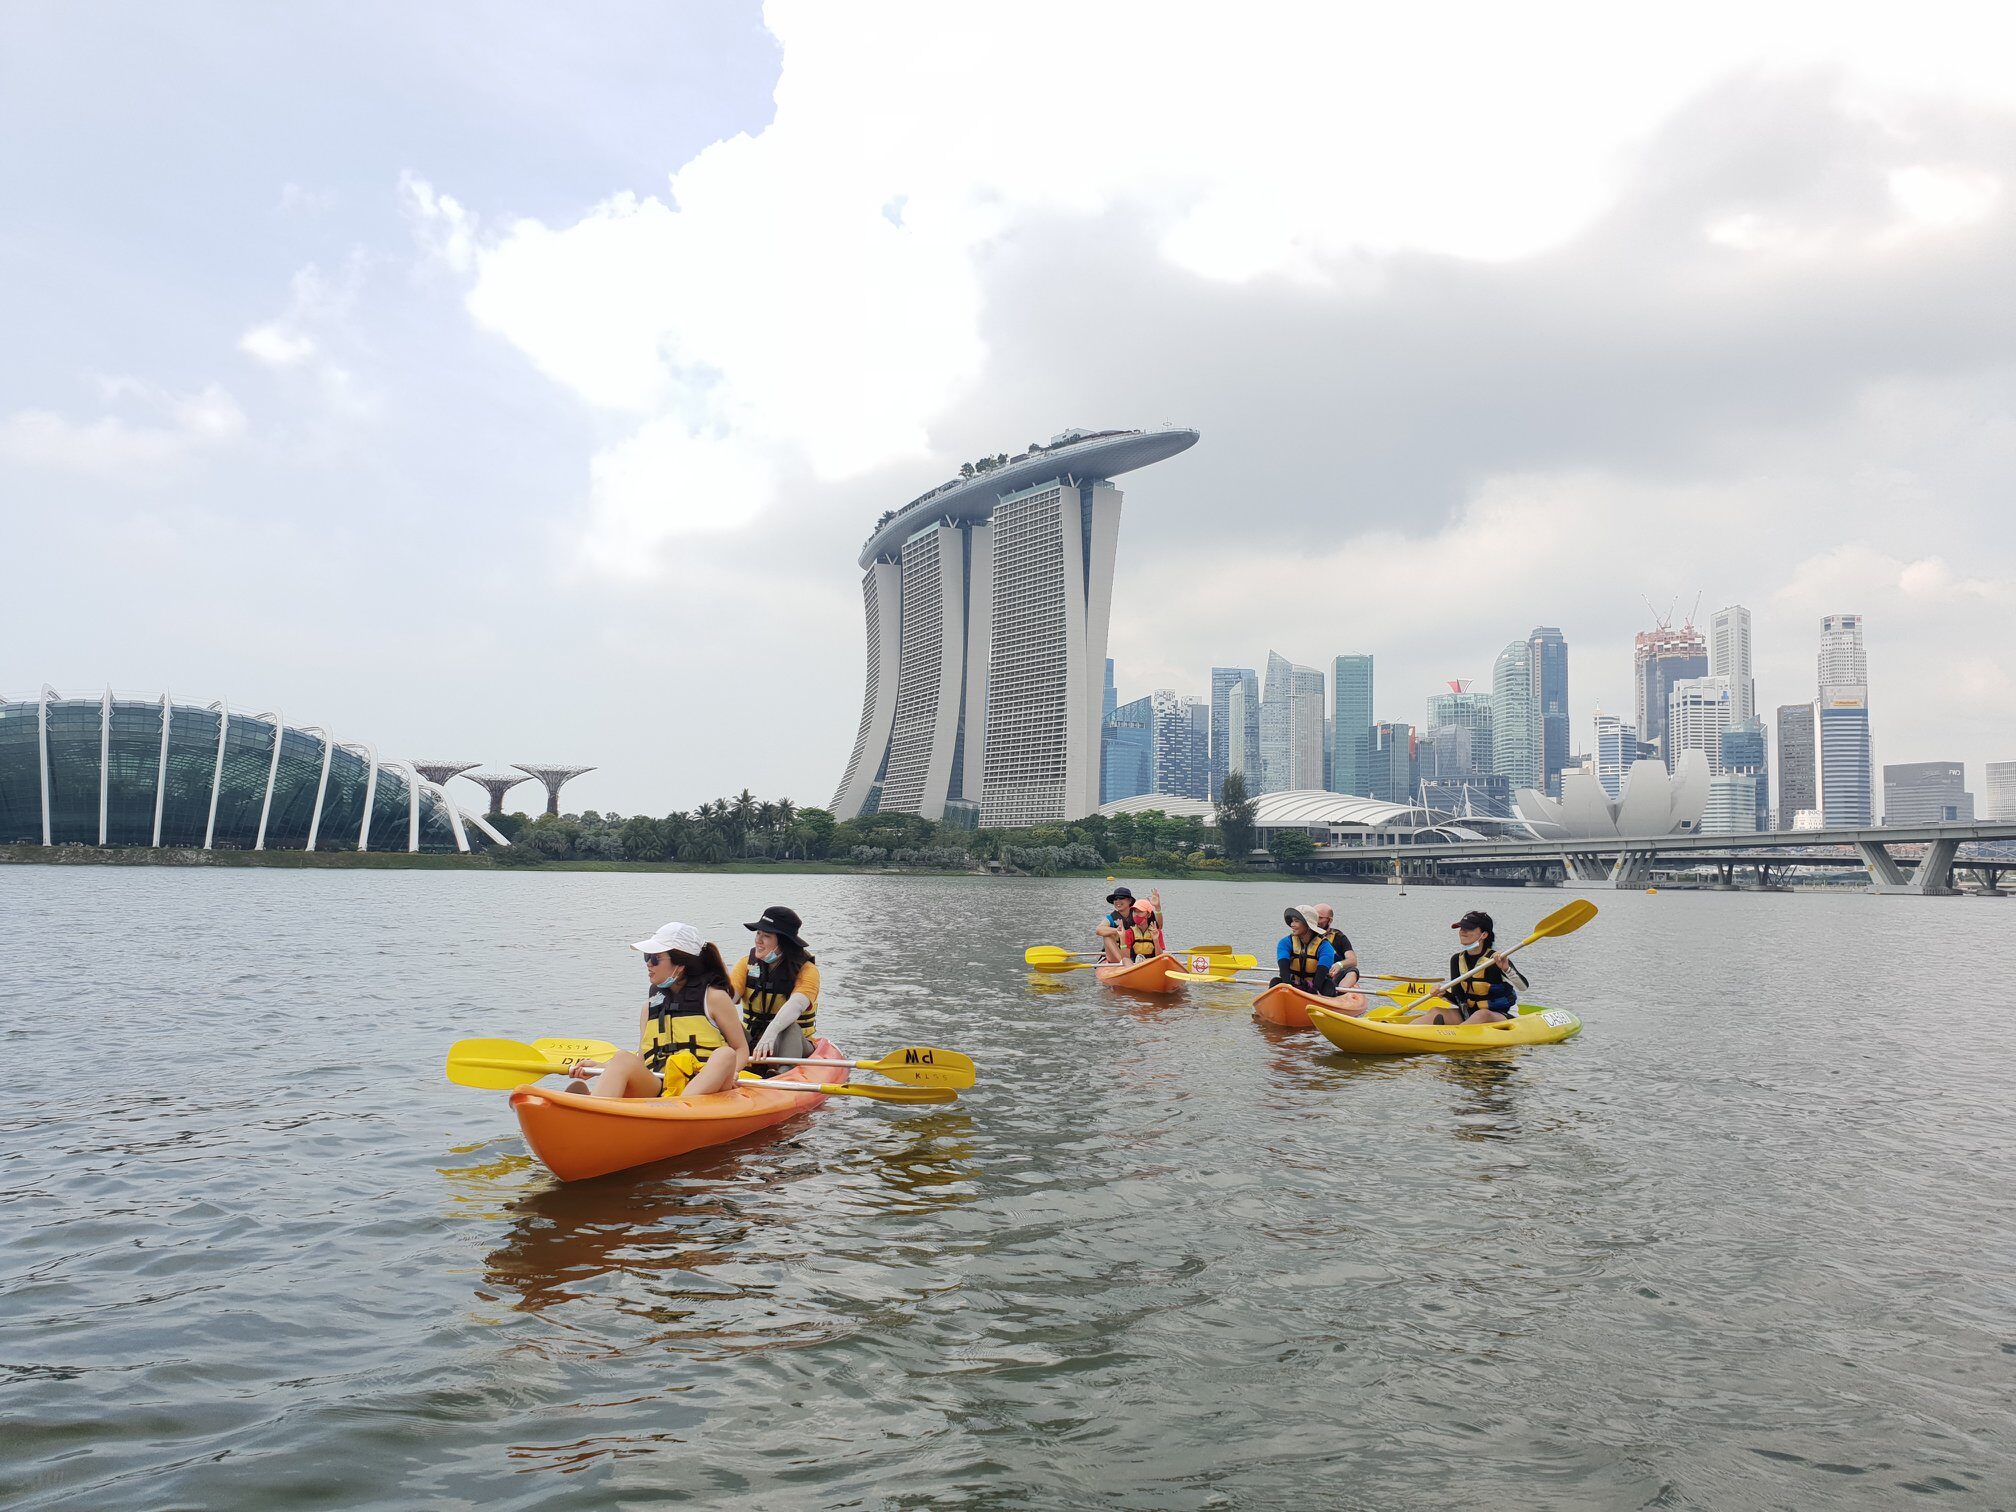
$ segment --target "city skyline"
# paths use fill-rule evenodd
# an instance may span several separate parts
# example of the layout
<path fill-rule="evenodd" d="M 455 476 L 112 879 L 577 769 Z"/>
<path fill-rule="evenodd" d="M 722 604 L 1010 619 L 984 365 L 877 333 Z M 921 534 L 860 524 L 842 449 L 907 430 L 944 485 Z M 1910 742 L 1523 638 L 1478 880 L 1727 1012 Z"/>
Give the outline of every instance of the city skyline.
<path fill-rule="evenodd" d="M 1151 49 L 1111 15 L 1070 16 L 1072 46 L 1102 87 L 1054 131 L 1005 111 L 940 129 L 977 92 L 1013 98 L 1045 56 L 1027 8 L 863 12 L 843 27 L 815 7 L 636 7 L 556 43 L 550 14 L 504 1 L 483 13 L 486 69 L 468 68 L 463 20 L 364 2 L 247 30 L 219 14 L 144 10 L 109 33 L 73 7 L 17 12 L 9 43 L 31 59 L 0 107 L 16 138 L 52 144 L 5 166 L 14 218 L 0 284 L 0 492 L 24 575 L 11 591 L 6 688 L 208 687 L 253 707 L 299 706 L 404 753 L 550 752 L 590 765 L 563 803 L 658 813 L 743 787 L 823 805 L 857 735 L 864 668 L 856 551 L 867 520 L 963 463 L 1081 423 L 1194 426 L 1211 439 L 1131 517 L 1114 580 L 1110 646 L 1134 691 L 1206 692 L 1209 666 L 1278 650 L 1333 681 L 1336 654 L 1379 655 L 1379 720 L 1420 722 L 1424 694 L 1454 675 L 1484 686 L 1508 637 L 1558 625 L 1571 643 L 1576 746 L 1596 705 L 1631 718 L 1630 643 L 1667 605 L 1748 606 L 1761 710 L 1806 698 L 1817 617 L 1846 608 L 1869 616 L 1879 762 L 2016 760 L 2016 673 L 1999 650 L 2016 590 L 2016 547 L 1998 527 L 2016 456 L 1990 417 L 2016 404 L 2001 275 L 2016 236 L 2002 137 L 2016 82 L 1957 53 L 1936 29 L 1773 28 L 1727 14 L 1693 18 L 1694 48 L 1635 50 L 1599 72 L 1515 27 L 1480 81 L 1425 68 L 1441 36 L 1430 15 L 1399 14 L 1386 54 L 1338 89 L 1323 60 L 1362 57 L 1345 14 L 1264 12 L 1225 35 L 1175 26 Z M 658 706 L 726 707 L 786 696 L 797 740 L 686 742 Z M 122 144 L 161 136 L 178 149 L 150 172 Z M 1502 154 L 1450 136 L 1449 121 L 1485 119 Z M 1172 84 L 1194 66 L 1220 81 L 1206 96 Z"/>

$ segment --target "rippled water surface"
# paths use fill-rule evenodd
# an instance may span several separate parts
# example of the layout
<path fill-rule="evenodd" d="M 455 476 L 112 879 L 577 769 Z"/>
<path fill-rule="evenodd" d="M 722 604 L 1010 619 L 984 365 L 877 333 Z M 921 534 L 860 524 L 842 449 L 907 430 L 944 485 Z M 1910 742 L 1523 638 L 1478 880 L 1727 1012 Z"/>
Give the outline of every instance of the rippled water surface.
<path fill-rule="evenodd" d="M 1156 1002 L 1022 967 L 1025 944 L 1083 945 L 1103 886 L 1071 881 L 0 868 L 0 1037 L 13 1073 L 0 1139 L 0 1502 L 35 1508 L 759 1505 L 769 1507 L 1774 1507 L 2016 1504 L 2016 1179 L 2011 1176 L 2016 901 L 1595 893 L 1602 917 L 1575 937 L 1528 951 L 1535 999 L 1582 1012 L 1579 1040 L 1476 1058 L 1349 1059 L 1256 1023 L 1232 988 Z M 776 901 L 801 910 L 829 983 L 820 1024 L 854 1055 L 931 1042 L 972 1053 L 983 1083 L 950 1108 L 843 1103 L 690 1161 L 563 1187 L 526 1155 L 504 1095 L 447 1085 L 442 1054 L 460 1035 L 633 1034 L 643 971 L 624 943 L 677 916 L 742 949 L 741 921 Z M 1432 971 L 1464 906 L 1492 907 L 1511 936 L 1568 895 L 1358 887 L 1333 893 L 1368 966 Z M 1166 889 L 1175 940 L 1271 948 L 1285 887 L 1181 883 Z"/>

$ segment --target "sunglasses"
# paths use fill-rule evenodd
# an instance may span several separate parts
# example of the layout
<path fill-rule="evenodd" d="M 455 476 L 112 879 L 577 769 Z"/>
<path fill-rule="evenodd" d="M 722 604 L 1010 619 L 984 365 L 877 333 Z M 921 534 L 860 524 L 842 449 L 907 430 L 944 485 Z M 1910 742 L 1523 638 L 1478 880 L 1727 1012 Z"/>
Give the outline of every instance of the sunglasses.
<path fill-rule="evenodd" d="M 646 953 L 643 958 L 648 966 L 656 966 L 669 960 L 669 953 Z"/>

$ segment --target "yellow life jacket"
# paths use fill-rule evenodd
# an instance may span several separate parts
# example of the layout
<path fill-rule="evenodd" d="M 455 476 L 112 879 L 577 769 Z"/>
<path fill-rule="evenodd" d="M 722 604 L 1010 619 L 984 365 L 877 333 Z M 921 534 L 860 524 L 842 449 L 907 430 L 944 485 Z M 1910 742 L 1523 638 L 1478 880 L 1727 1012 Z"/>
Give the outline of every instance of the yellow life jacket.
<path fill-rule="evenodd" d="M 1517 991 L 1500 968 L 1493 963 L 1443 993 L 1471 1013 L 1486 1008 L 1509 1014 L 1511 1006 L 1517 1003 Z M 1474 969 L 1483 961 L 1488 959 L 1489 952 L 1481 949 L 1475 955 L 1460 951 L 1452 955 L 1448 975 L 1452 979 Z"/>
<path fill-rule="evenodd" d="M 653 1074 L 663 1077 L 667 1061 L 681 1051 L 691 1052 L 697 1061 L 703 1063 L 713 1051 L 726 1043 L 717 1025 L 705 1012 L 706 987 L 698 983 L 682 983 L 677 989 L 663 986 L 654 989 L 647 1003 L 648 1012 L 639 1054 Z"/>
<path fill-rule="evenodd" d="M 796 975 L 789 981 L 765 975 L 785 969 L 787 963 L 782 959 L 767 966 L 752 953 L 744 960 L 745 974 L 741 1006 L 744 1032 L 752 1048 L 796 989 Z M 795 1022 L 809 1045 L 816 1040 L 817 1000 L 810 1000 Z"/>
<path fill-rule="evenodd" d="M 1324 936 L 1313 933 L 1298 943 L 1292 934 L 1288 938 L 1289 948 L 1282 974 L 1288 984 L 1308 992 L 1320 992 L 1327 982 L 1327 975 L 1320 962 L 1320 953 L 1327 941 Z"/>
<path fill-rule="evenodd" d="M 1145 930 L 1138 930 L 1131 921 L 1122 925 L 1122 939 L 1123 953 L 1128 959 L 1137 961 L 1151 959 L 1161 953 L 1159 918 Z"/>

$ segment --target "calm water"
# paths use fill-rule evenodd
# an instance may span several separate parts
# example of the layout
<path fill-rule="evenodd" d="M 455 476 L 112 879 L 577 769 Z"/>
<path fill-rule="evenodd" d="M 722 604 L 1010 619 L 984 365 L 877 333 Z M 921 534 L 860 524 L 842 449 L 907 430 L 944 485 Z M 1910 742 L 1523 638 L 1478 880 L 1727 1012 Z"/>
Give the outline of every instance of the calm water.
<path fill-rule="evenodd" d="M 0 1503 L 37 1508 L 760 1505 L 768 1507 L 1742 1507 L 2016 1505 L 2016 1182 L 2010 1175 L 2016 901 L 1598 893 L 1595 924 L 1526 953 L 1537 999 L 1583 1012 L 1581 1039 L 1482 1059 L 1349 1060 L 1255 1023 L 1232 989 L 1127 1001 L 1082 975 L 1031 980 L 1022 946 L 1084 941 L 1102 886 L 1064 881 L 169 871 L 0 867 L 0 1033 L 15 1082 L 0 1133 Z M 950 1109 L 844 1103 L 699 1160 L 562 1188 L 527 1158 L 502 1095 L 448 1086 L 439 1064 L 459 1035 L 632 1034 L 643 971 L 624 943 L 677 916 L 739 947 L 742 921 L 774 901 L 802 910 L 830 984 L 821 1027 L 861 1056 L 913 1041 L 967 1049 L 984 1082 Z M 1490 906 L 1512 936 L 1567 893 L 1337 888 L 1342 920 L 1373 969 L 1432 971 L 1464 906 Z M 1166 889 L 1175 939 L 1266 948 L 1298 887 L 1182 883 Z"/>

